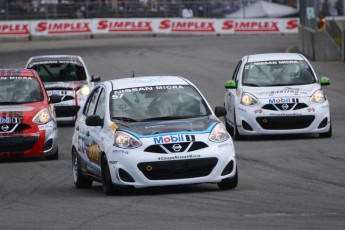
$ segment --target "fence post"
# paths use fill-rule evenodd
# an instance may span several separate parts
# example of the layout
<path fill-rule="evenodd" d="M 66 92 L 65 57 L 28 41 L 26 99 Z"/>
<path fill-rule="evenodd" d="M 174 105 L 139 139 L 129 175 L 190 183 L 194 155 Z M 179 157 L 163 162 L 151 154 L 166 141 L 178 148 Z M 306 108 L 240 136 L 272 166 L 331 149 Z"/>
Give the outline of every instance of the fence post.
<path fill-rule="evenodd" d="M 342 57 L 342 61 L 345 61 L 345 29 L 343 29 L 342 32 L 342 48 L 341 53 Z"/>

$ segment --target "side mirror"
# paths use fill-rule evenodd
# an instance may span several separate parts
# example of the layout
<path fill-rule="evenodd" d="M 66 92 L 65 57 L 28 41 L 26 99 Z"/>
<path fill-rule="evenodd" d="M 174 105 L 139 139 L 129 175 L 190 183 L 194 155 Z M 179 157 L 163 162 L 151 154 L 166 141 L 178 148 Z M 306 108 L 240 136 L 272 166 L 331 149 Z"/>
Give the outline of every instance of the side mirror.
<path fill-rule="evenodd" d="M 51 95 L 49 98 L 49 103 L 52 104 L 60 103 L 61 101 L 61 97 L 58 95 Z"/>
<path fill-rule="evenodd" d="M 232 81 L 226 81 L 225 84 L 225 88 L 228 89 L 236 89 L 237 88 L 237 84 L 235 80 L 230 80 Z"/>
<path fill-rule="evenodd" d="M 100 117 L 99 115 L 89 115 L 91 116 L 87 116 L 85 122 L 87 126 L 103 126 L 103 121 Z"/>
<path fill-rule="evenodd" d="M 92 75 L 91 78 L 91 82 L 99 82 L 101 80 L 100 76 L 96 75 Z"/>
<path fill-rule="evenodd" d="M 330 81 L 329 78 L 325 77 L 321 77 L 320 80 L 320 85 L 325 86 L 330 85 Z"/>
<path fill-rule="evenodd" d="M 226 107 L 220 106 L 216 106 L 215 108 L 215 112 L 214 110 L 216 116 L 218 117 L 222 117 L 226 115 L 227 113 L 226 109 L 224 108 Z"/>

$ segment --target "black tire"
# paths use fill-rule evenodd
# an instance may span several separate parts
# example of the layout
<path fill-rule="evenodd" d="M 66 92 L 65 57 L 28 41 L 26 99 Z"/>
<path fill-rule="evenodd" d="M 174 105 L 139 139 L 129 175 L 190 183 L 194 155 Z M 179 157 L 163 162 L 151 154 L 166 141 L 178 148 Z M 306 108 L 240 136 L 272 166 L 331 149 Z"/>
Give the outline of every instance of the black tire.
<path fill-rule="evenodd" d="M 72 172 L 74 183 L 76 187 L 81 189 L 84 188 L 88 188 L 92 187 L 92 179 L 89 178 L 83 175 L 81 171 L 80 160 L 81 160 L 75 148 L 73 148 L 72 153 Z"/>
<path fill-rule="evenodd" d="M 110 171 L 107 158 L 105 154 L 102 159 L 102 174 L 103 186 L 103 190 L 106 195 L 114 195 L 115 193 L 115 189 L 112 183 Z"/>
<path fill-rule="evenodd" d="M 236 172 L 233 178 L 225 179 L 224 179 L 220 182 L 217 184 L 219 188 L 219 189 L 223 190 L 227 190 L 236 188 L 238 184 L 238 171 L 236 166 Z"/>
<path fill-rule="evenodd" d="M 233 139 L 237 141 L 240 140 L 244 140 L 244 136 L 241 135 L 238 131 L 237 126 L 236 115 L 234 115 L 234 119 L 233 134 Z"/>
<path fill-rule="evenodd" d="M 234 130 L 232 126 L 228 124 L 226 117 L 224 117 L 224 121 L 226 128 L 227 132 L 232 136 L 233 136 Z"/>
<path fill-rule="evenodd" d="M 329 131 L 325 133 L 320 133 L 319 136 L 321 138 L 328 138 L 332 137 L 332 125 L 331 123 Z"/>
<path fill-rule="evenodd" d="M 45 159 L 48 160 L 58 160 L 59 158 L 59 154 L 58 147 L 56 151 L 53 155 L 46 156 Z"/>

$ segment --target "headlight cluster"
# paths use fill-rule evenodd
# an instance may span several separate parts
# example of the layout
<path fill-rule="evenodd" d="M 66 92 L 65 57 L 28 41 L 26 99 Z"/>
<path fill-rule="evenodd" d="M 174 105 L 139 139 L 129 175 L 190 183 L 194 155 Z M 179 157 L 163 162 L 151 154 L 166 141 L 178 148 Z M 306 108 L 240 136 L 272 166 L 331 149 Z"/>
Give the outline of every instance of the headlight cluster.
<path fill-rule="evenodd" d="M 229 133 L 226 130 L 225 126 L 221 123 L 218 123 L 213 129 L 209 137 L 209 140 L 215 142 L 223 142 L 229 139 L 230 137 Z"/>
<path fill-rule="evenodd" d="M 325 102 L 326 99 L 324 94 L 322 90 L 319 90 L 315 92 L 312 96 L 310 100 L 310 101 L 314 103 L 318 103 L 320 104 L 324 102 Z"/>
<path fill-rule="evenodd" d="M 117 131 L 115 134 L 114 146 L 121 148 L 130 149 L 136 148 L 140 146 L 141 146 L 141 142 L 135 137 L 131 135 L 128 133 L 121 131 Z"/>
<path fill-rule="evenodd" d="M 32 121 L 37 124 L 44 124 L 48 123 L 51 119 L 51 116 L 48 110 L 49 109 L 44 109 L 40 111 L 35 115 L 35 116 Z"/>
<path fill-rule="evenodd" d="M 89 85 L 83 85 L 77 92 L 78 96 L 79 95 L 87 96 L 90 92 L 91 90 Z"/>
<path fill-rule="evenodd" d="M 241 104 L 246 105 L 244 106 L 249 106 L 259 104 L 258 98 L 257 100 L 253 95 L 249 94 L 250 93 L 243 92 L 242 95 L 241 100 Z"/>

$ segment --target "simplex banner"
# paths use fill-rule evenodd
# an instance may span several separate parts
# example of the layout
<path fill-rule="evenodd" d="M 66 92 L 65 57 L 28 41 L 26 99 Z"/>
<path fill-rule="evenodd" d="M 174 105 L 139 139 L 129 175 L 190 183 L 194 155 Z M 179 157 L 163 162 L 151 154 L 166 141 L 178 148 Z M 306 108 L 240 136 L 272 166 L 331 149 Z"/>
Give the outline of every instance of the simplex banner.
<path fill-rule="evenodd" d="M 112 35 L 117 34 L 121 35 L 132 34 L 166 34 L 203 35 L 207 34 L 211 35 L 232 34 L 262 34 L 273 33 L 280 34 L 297 33 L 299 25 L 299 18 L 255 19 L 205 19 L 195 18 L 191 19 L 169 18 L 129 18 L 125 19 L 115 18 L 107 18 L 103 19 L 88 19 L 66 20 L 43 20 L 21 21 L 0 21 L 0 37 L 37 36 L 53 36 L 84 35 L 110 34 Z"/>

